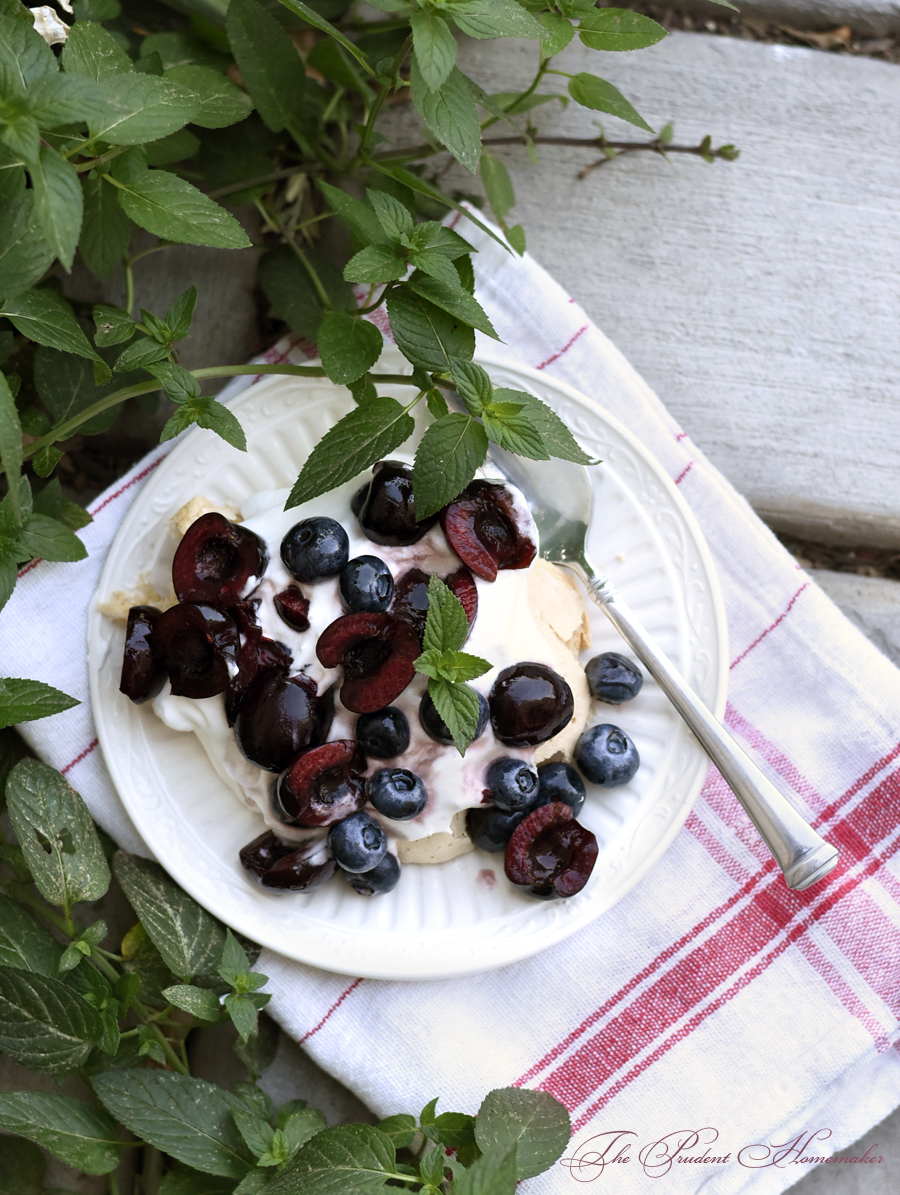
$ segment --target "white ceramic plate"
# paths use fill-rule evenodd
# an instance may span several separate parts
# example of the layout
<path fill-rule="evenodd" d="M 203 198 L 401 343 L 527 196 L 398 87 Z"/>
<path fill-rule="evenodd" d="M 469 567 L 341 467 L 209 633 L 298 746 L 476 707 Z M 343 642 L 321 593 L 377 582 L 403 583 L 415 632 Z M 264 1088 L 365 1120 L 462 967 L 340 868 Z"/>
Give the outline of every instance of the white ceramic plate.
<path fill-rule="evenodd" d="M 601 850 L 592 878 L 582 894 L 565 901 L 539 902 L 515 890 L 504 878 L 502 857 L 477 851 L 442 865 L 406 866 L 397 889 L 377 899 L 361 898 L 338 878 L 310 895 L 276 893 L 260 888 L 238 863 L 238 849 L 262 831 L 262 819 L 241 805 L 217 777 L 196 739 L 163 726 L 148 706 L 135 706 L 118 692 L 124 629 L 92 609 L 89 626 L 91 690 L 98 736 L 112 779 L 139 832 L 162 864 L 191 895 L 234 929 L 288 957 L 347 975 L 399 979 L 435 978 L 493 968 L 527 957 L 573 933 L 616 903 L 650 868 L 674 838 L 702 784 L 709 761 L 656 685 L 648 679 L 638 699 L 620 707 L 598 706 L 595 721 L 616 721 L 637 743 L 643 763 L 632 783 L 613 790 L 592 789 L 579 819 L 597 835 Z M 609 577 L 705 702 L 721 716 L 726 701 L 727 651 L 724 611 L 713 564 L 695 519 L 666 473 L 624 427 L 579 392 L 526 367 L 513 367 L 480 357 L 497 384 L 530 391 L 555 407 L 588 451 L 604 461 L 593 472 L 596 500 L 588 551 L 599 569 Z M 350 406 L 346 389 L 318 380 L 273 377 L 253 385 L 232 403 L 247 433 L 249 452 L 240 454 L 211 432 L 195 430 L 179 444 L 152 475 L 127 514 L 109 551 L 97 598 L 136 588 L 143 573 L 164 593 L 176 541 L 167 524 L 171 516 L 194 494 L 237 505 L 255 491 L 292 485 L 310 448 Z M 588 656 L 623 646 L 601 611 L 591 608 L 594 643 Z M 405 364 L 394 350 L 381 358 L 382 369 L 399 371 Z M 403 387 L 384 388 L 402 400 Z"/>

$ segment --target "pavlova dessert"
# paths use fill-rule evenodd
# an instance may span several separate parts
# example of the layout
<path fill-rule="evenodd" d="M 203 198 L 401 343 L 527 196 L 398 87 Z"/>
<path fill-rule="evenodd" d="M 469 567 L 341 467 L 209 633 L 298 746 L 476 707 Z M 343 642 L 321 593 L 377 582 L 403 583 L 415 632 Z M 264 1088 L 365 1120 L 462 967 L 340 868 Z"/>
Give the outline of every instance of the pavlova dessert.
<path fill-rule="evenodd" d="M 503 853 L 509 880 L 537 897 L 570 896 L 584 887 L 598 854 L 596 838 L 575 818 L 585 798 L 584 781 L 608 787 L 628 782 L 638 767 L 638 753 L 624 732 L 605 722 L 589 726 L 593 697 L 615 704 L 636 695 L 642 681 L 637 668 L 613 652 L 579 664 L 591 637 L 579 589 L 565 572 L 539 558 L 536 528 L 522 495 L 510 485 L 481 477 L 431 519 L 416 519 L 410 465 L 382 460 L 364 484 L 349 483 L 315 502 L 285 512 L 285 491 L 255 494 L 236 512 L 197 498 L 177 513 L 172 599 L 129 600 L 121 691 L 136 703 L 148 702 L 168 727 L 196 734 L 226 787 L 259 813 L 266 829 L 239 852 L 242 865 L 267 888 L 310 892 L 338 872 L 364 896 L 388 892 L 399 882 L 402 865 L 444 862 L 474 848 Z"/>

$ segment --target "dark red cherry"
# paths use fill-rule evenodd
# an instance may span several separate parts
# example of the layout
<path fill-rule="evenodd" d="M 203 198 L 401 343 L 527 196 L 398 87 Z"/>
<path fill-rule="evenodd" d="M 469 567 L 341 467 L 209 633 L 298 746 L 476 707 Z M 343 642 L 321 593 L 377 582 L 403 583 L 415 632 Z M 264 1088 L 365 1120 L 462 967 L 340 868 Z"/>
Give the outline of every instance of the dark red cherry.
<path fill-rule="evenodd" d="M 162 612 L 155 607 L 142 605 L 131 607 L 128 615 L 123 663 L 119 689 L 136 704 L 140 704 L 154 697 L 160 690 L 166 678 L 165 668 L 154 652 L 151 643 L 151 633 Z"/>
<path fill-rule="evenodd" d="M 501 483 L 478 480 L 472 482 L 460 496 L 444 508 L 440 515 L 442 528 L 451 547 L 473 573 L 489 581 L 495 580 L 499 569 L 521 569 L 529 566 L 537 553 L 536 531 L 531 516 L 516 505 L 512 492 Z"/>
<path fill-rule="evenodd" d="M 415 673 L 414 662 L 422 652 L 419 642 L 411 627 L 387 613 L 361 612 L 339 617 L 326 628 L 318 639 L 316 650 L 320 662 L 327 668 L 343 666 L 344 678 L 340 693 L 341 701 L 350 712 L 370 713 L 390 705 L 412 680 Z"/>
<path fill-rule="evenodd" d="M 367 538 L 380 545 L 403 546 L 417 542 L 437 520 L 437 514 L 422 520 L 416 519 L 413 491 L 412 468 L 400 461 L 380 461 L 374 466 L 373 475 L 358 511 L 354 511 Z"/>
<path fill-rule="evenodd" d="M 335 872 L 337 865 L 328 850 L 324 840 L 318 838 L 302 844 L 290 853 L 275 861 L 261 877 L 262 885 L 269 888 L 293 891 L 312 891 L 327 882 Z"/>
<path fill-rule="evenodd" d="M 473 624 L 477 615 L 478 597 L 476 584 L 468 568 L 462 567 L 445 578 L 446 585 L 462 604 L 470 629 Z"/>
<path fill-rule="evenodd" d="M 248 626 L 242 637 L 238 660 L 238 672 L 231 680 L 226 691 L 225 701 L 226 715 L 229 726 L 233 726 L 241 700 L 253 682 L 264 673 L 280 673 L 287 676 L 292 663 L 292 654 L 286 646 L 263 636 L 261 626 Z"/>
<path fill-rule="evenodd" d="M 572 807 L 562 802 L 552 802 L 535 810 L 524 819 L 513 832 L 505 852 L 505 874 L 513 884 L 525 888 L 534 896 L 544 899 L 573 896 L 583 888 L 591 874 L 598 855 L 598 845 L 594 835 L 574 819 Z"/>
<path fill-rule="evenodd" d="M 275 862 L 296 850 L 296 844 L 282 842 L 271 830 L 267 830 L 242 848 L 239 853 L 240 862 L 244 868 L 253 872 L 261 878 Z"/>
<path fill-rule="evenodd" d="M 308 617 L 308 613 L 310 602 L 296 585 L 288 588 L 273 597 L 273 603 L 277 612 L 283 621 L 293 629 L 302 632 L 308 630 L 310 625 Z"/>
<path fill-rule="evenodd" d="M 261 604 L 261 599 L 246 599 L 228 606 L 227 612 L 234 620 L 241 635 L 245 635 L 254 629 L 259 627 L 258 611 Z"/>
<path fill-rule="evenodd" d="M 404 622 L 412 628 L 421 644 L 423 638 L 429 602 L 428 593 L 429 575 L 420 568 L 411 568 L 399 577 L 395 583 L 393 599 L 389 611 L 393 617 Z"/>
<path fill-rule="evenodd" d="M 533 746 L 544 742 L 554 736 L 568 724 L 574 714 L 574 699 L 571 689 L 563 677 L 547 666 L 539 663 L 522 662 L 502 670 L 495 681 L 489 694 L 490 714 L 495 737 L 506 746 Z"/>
<path fill-rule="evenodd" d="M 179 601 L 208 602 L 225 607 L 235 604 L 256 588 L 268 565 L 268 550 L 264 541 L 249 529 L 233 523 L 217 512 L 210 512 L 200 517 L 189 527 L 176 551 L 173 563 L 173 585 Z"/>
<path fill-rule="evenodd" d="M 237 662 L 239 640 L 237 627 L 232 618 L 215 607 L 206 603 L 184 602 L 165 611 L 156 622 L 151 635 L 152 649 L 168 672 L 172 694 L 197 699 L 210 697 L 222 692 L 228 685 Z"/>
<path fill-rule="evenodd" d="M 269 771 L 281 772 L 299 752 L 322 741 L 326 736 L 330 722 L 327 697 L 318 697 L 316 683 L 303 673 L 290 677 L 277 673 L 264 673 L 251 684 L 240 703 L 234 725 L 235 739 L 240 750 L 248 760 Z"/>
<path fill-rule="evenodd" d="M 273 810 L 284 823 L 309 827 L 332 825 L 362 809 L 366 802 L 366 788 L 363 776 L 366 766 L 365 757 L 357 740 L 333 740 L 303 752 L 296 757 L 276 782 L 272 797 Z"/>

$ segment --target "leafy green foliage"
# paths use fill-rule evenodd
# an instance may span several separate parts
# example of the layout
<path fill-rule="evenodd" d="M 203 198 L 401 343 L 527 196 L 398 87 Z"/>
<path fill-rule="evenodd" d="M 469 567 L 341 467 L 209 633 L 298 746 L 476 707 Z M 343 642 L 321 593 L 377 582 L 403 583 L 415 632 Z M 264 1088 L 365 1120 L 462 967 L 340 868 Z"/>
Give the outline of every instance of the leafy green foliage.
<path fill-rule="evenodd" d="M 57 1158 L 88 1174 L 104 1174 L 117 1167 L 121 1142 L 117 1135 L 115 1121 L 103 1110 L 67 1096 L 34 1092 L 0 1094 L 0 1127 L 44 1146 Z"/>
<path fill-rule="evenodd" d="M 475 1121 L 475 1138 L 482 1151 L 506 1151 L 514 1147 L 516 1151 L 516 1177 L 520 1180 L 541 1173 L 561 1157 L 571 1137 L 571 1126 L 568 1113 L 550 1094 L 522 1089 L 503 1089 L 488 1093 Z"/>
<path fill-rule="evenodd" d="M 0 1050 L 21 1064 L 41 1073 L 66 1074 L 84 1063 L 102 1033 L 103 1026 L 99 1013 L 84 999 L 59 980 L 33 972 L 0 965 Z"/>

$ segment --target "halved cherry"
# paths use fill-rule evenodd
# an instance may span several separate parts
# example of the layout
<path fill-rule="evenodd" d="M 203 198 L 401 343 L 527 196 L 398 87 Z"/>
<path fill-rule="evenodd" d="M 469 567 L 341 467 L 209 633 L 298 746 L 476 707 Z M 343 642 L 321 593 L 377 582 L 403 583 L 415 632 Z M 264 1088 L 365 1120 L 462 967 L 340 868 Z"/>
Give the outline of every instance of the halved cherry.
<path fill-rule="evenodd" d="M 420 568 L 415 567 L 408 570 L 397 579 L 394 588 L 394 594 L 389 613 L 395 618 L 406 623 L 412 628 L 421 644 L 424 633 L 429 602 L 428 593 L 429 575 Z"/>
<path fill-rule="evenodd" d="M 277 612 L 283 621 L 293 629 L 301 632 L 309 629 L 310 624 L 308 616 L 310 602 L 296 585 L 289 588 L 277 594 L 273 599 L 273 603 Z"/>
<path fill-rule="evenodd" d="M 160 690 L 166 678 L 165 668 L 153 649 L 151 642 L 152 630 L 161 616 L 161 611 L 154 606 L 141 605 L 130 608 L 128 615 L 123 663 L 119 689 L 136 704 L 140 704 L 154 697 Z"/>
<path fill-rule="evenodd" d="M 361 612 L 339 617 L 322 632 L 315 648 L 320 663 L 329 668 L 343 666 L 344 678 L 340 693 L 341 701 L 348 711 L 358 713 L 373 712 L 391 704 L 407 686 L 415 675 L 414 662 L 421 652 L 419 641 L 410 626 L 387 613 Z"/>
<path fill-rule="evenodd" d="M 150 638 L 151 647 L 168 673 L 172 694 L 197 699 L 210 697 L 222 692 L 228 685 L 237 662 L 239 639 L 237 627 L 233 619 L 214 606 L 200 602 L 182 602 L 163 613 L 155 623 Z"/>
<path fill-rule="evenodd" d="M 476 479 L 441 512 L 441 524 L 448 542 L 459 557 L 475 574 L 489 581 L 495 580 L 498 570 L 528 568 L 537 553 L 537 536 L 530 514 L 517 505 L 511 491 L 504 484 Z"/>
<path fill-rule="evenodd" d="M 268 565 L 268 550 L 264 541 L 249 529 L 233 523 L 217 512 L 209 512 L 198 519 L 189 527 L 176 551 L 173 563 L 173 585 L 179 601 L 207 602 L 226 607 L 240 601 L 256 588 Z"/>
<path fill-rule="evenodd" d="M 477 615 L 478 601 L 477 587 L 469 569 L 462 567 L 445 578 L 446 585 L 462 604 L 470 629 L 473 624 Z"/>
<path fill-rule="evenodd" d="M 260 877 L 276 862 L 296 849 L 296 844 L 284 842 L 275 835 L 273 831 L 267 830 L 242 848 L 239 853 L 239 858 L 243 867 Z"/>
<path fill-rule="evenodd" d="M 262 885 L 269 888 L 293 891 L 312 891 L 327 882 L 336 871 L 337 866 L 323 839 L 316 838 L 300 845 L 299 847 L 275 861 L 261 877 Z"/>
<path fill-rule="evenodd" d="M 272 805 L 277 816 L 287 824 L 310 827 L 331 825 L 362 809 L 366 802 L 366 790 L 363 776 L 366 766 L 365 756 L 358 742 L 354 740 L 333 740 L 300 753 L 279 777 L 272 794 Z"/>
<path fill-rule="evenodd" d="M 318 697 L 316 683 L 303 673 L 288 677 L 280 673 L 266 672 L 251 683 L 240 702 L 234 724 L 236 742 L 243 755 L 252 762 L 269 771 L 281 772 L 300 751 L 323 741 L 330 725 L 329 703 L 326 696 Z"/>
<path fill-rule="evenodd" d="M 261 627 L 248 625 L 243 633 L 238 658 L 238 672 L 231 680 L 226 691 L 225 700 L 226 715 L 229 725 L 233 727 L 242 698 L 254 681 L 265 673 L 279 673 L 286 676 L 293 661 L 291 653 L 285 645 L 263 636 Z"/>
<path fill-rule="evenodd" d="M 525 888 L 533 895 L 542 899 L 573 896 L 583 888 L 591 874 L 598 855 L 598 845 L 594 834 L 574 819 L 572 807 L 562 802 L 552 802 L 533 811 L 515 829 L 506 848 L 505 859 L 505 874 L 513 884 Z"/>

